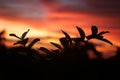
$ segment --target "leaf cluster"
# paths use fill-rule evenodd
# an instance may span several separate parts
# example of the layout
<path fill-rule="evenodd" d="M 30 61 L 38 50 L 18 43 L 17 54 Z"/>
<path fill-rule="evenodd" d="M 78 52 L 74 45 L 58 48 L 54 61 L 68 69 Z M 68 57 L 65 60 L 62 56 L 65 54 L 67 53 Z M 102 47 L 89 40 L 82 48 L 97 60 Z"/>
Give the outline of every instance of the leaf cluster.
<path fill-rule="evenodd" d="M 84 52 L 84 54 L 87 53 L 88 50 L 92 50 L 96 56 L 101 57 L 101 53 L 100 55 L 99 52 L 96 50 L 94 45 L 90 43 L 89 44 L 89 40 L 93 39 L 97 39 L 108 43 L 111 45 L 112 45 L 112 42 L 108 41 L 110 40 L 105 39 L 103 35 L 107 33 L 109 33 L 109 31 L 102 31 L 98 33 L 98 28 L 96 26 L 92 26 L 91 29 L 91 34 L 87 36 L 86 35 L 83 29 L 77 26 L 76 27 L 78 31 L 80 36 L 75 38 L 71 38 L 69 34 L 66 32 L 62 30 L 62 33 L 66 36 L 59 39 L 59 40 L 61 44 L 62 45 L 60 45 L 56 43 L 51 42 L 51 44 L 58 48 L 59 54 L 61 52 L 65 52 L 65 51 L 69 52 L 71 50 L 75 51 L 74 52 L 74 54 L 77 50 L 80 54 L 80 52 Z"/>
<path fill-rule="evenodd" d="M 110 40 L 105 39 L 103 35 L 107 33 L 109 33 L 109 31 L 104 31 L 98 32 L 98 28 L 96 26 L 92 26 L 91 29 L 91 34 L 87 36 L 85 33 L 85 31 L 81 28 L 77 26 L 76 27 L 76 28 L 79 34 L 79 37 L 71 38 L 71 37 L 68 33 L 63 30 L 61 30 L 64 35 L 65 36 L 59 39 L 60 43 L 60 44 L 55 43 L 53 42 L 49 42 L 58 49 L 54 50 L 50 50 L 44 47 L 40 47 L 39 50 L 40 50 L 47 54 L 47 56 L 51 58 L 52 57 L 61 53 L 72 51 L 79 53 L 81 53 L 86 54 L 88 50 L 92 50 L 95 54 L 96 55 L 99 57 L 101 57 L 101 53 L 100 55 L 95 48 L 95 46 L 93 44 L 89 43 L 89 40 L 94 39 L 98 39 L 102 41 L 106 42 L 112 45 L 112 42 L 108 41 Z M 32 48 L 32 46 L 37 42 L 41 40 L 39 38 L 35 38 L 27 47 L 26 45 L 28 42 L 29 38 L 26 38 L 26 36 L 30 30 L 28 28 L 28 30 L 24 32 L 21 36 L 22 37 L 20 37 L 15 34 L 12 33 L 9 35 L 15 37 L 19 40 L 13 44 L 15 45 L 18 44 L 24 45 L 23 46 L 28 48 Z"/>
<path fill-rule="evenodd" d="M 15 37 L 19 40 L 13 44 L 15 45 L 20 44 L 24 46 L 25 47 L 28 42 L 29 38 L 26 38 L 26 36 L 30 30 L 29 28 L 28 30 L 24 32 L 21 36 L 22 37 L 20 37 L 13 33 L 12 33 L 9 35 Z M 41 40 L 39 38 L 35 38 L 27 47 L 29 48 L 33 48 L 31 47 L 37 42 Z"/>

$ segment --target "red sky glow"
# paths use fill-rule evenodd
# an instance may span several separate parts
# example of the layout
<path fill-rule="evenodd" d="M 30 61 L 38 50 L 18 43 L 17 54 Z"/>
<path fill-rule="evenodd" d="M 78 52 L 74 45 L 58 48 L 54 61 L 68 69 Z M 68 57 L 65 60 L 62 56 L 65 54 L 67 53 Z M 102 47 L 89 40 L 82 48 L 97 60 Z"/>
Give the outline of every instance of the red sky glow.
<path fill-rule="evenodd" d="M 10 38 L 9 33 L 15 33 L 19 35 L 28 29 L 30 29 L 30 34 L 29 32 L 28 36 L 33 37 L 38 37 L 45 40 L 43 43 L 47 41 L 53 41 L 58 42 L 57 39 L 64 36 L 61 31 L 61 29 L 62 29 L 67 32 L 72 36 L 78 36 L 78 33 L 75 26 L 78 26 L 84 29 L 86 33 L 86 34 L 90 34 L 91 31 L 90 30 L 91 26 L 94 25 L 98 26 L 98 27 L 100 31 L 104 30 L 106 31 L 107 30 L 111 32 L 111 33 L 104 35 L 115 44 L 120 45 L 120 36 L 119 38 L 120 30 L 119 32 L 120 26 L 120 0 L 0 0 L 0 30 L 5 29 L 7 32 L 7 38 Z"/>

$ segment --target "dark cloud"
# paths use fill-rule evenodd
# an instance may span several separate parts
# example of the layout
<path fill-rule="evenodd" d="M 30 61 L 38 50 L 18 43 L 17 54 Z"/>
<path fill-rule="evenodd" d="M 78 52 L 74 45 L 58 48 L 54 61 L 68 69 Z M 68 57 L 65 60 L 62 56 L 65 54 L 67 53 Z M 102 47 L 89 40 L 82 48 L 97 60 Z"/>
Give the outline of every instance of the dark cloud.
<path fill-rule="evenodd" d="M 41 18 L 45 16 L 45 13 L 43 12 L 45 12 L 42 6 L 39 5 L 39 1 L 37 0 L 16 0 L 18 1 L 14 0 L 0 0 L 0 17 L 6 18 L 10 19 L 8 18 L 13 19 L 28 19 Z"/>
<path fill-rule="evenodd" d="M 39 0 L 41 4 L 42 3 L 43 4 L 52 6 L 53 5 L 57 2 L 59 2 L 59 0 Z"/>
<path fill-rule="evenodd" d="M 96 15 L 107 16 L 120 17 L 120 0 L 42 0 L 43 2 L 48 8 L 53 10 L 53 11 L 61 13 L 61 12 L 65 13 L 64 12 L 68 13 L 72 12 L 70 13 L 78 13 L 91 14 Z"/>
<path fill-rule="evenodd" d="M 90 8 L 91 12 L 95 12 L 95 13 L 99 14 L 103 15 L 102 14 L 107 16 L 108 15 L 115 16 L 119 16 L 120 17 L 119 13 L 120 15 L 120 0 L 88 0 L 88 1 Z"/>
<path fill-rule="evenodd" d="M 0 0 L 0 17 L 8 18 L 13 19 L 29 19 L 27 20 L 33 19 L 37 19 L 38 21 L 38 17 L 40 19 L 46 17 L 49 11 L 52 13 L 78 13 L 78 14 L 80 13 L 94 15 L 98 16 L 113 17 L 119 17 L 120 19 L 120 0 Z M 58 19 L 56 18 L 55 18 L 53 19 Z M 45 9 L 47 8 L 48 10 Z"/>

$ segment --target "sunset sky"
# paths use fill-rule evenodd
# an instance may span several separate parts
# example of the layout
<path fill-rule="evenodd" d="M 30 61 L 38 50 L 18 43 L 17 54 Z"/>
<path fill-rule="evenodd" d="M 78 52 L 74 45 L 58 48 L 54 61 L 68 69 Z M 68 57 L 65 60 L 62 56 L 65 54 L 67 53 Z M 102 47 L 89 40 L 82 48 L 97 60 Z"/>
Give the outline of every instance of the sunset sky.
<path fill-rule="evenodd" d="M 120 45 L 120 36 L 119 38 L 120 32 L 120 0 L 0 0 L 0 30 L 6 29 L 5 30 L 7 31 L 7 38 L 10 38 L 10 36 L 8 36 L 9 33 L 15 33 L 19 35 L 28 29 L 30 29 L 30 31 L 28 34 L 28 36 L 33 37 L 37 37 L 41 38 L 43 43 L 52 41 L 57 42 L 58 38 L 62 37 L 64 36 L 61 31 L 61 29 L 67 32 L 72 36 L 77 36 L 79 35 L 77 31 L 75 26 L 78 26 L 85 30 L 86 34 L 90 34 L 90 29 L 92 25 L 97 25 L 100 31 L 104 30 L 106 31 L 107 30 L 111 32 L 111 33 L 104 35 L 115 44 Z"/>

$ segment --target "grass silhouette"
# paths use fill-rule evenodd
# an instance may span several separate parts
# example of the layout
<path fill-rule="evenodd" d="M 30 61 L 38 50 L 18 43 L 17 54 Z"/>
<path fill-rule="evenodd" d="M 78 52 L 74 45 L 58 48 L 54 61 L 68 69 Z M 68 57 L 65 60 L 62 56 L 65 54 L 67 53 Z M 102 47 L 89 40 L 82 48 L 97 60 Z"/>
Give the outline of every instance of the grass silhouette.
<path fill-rule="evenodd" d="M 113 43 L 108 40 L 104 38 L 103 34 L 109 33 L 109 31 L 104 31 L 98 32 L 98 28 L 96 26 L 92 26 L 91 29 L 91 34 L 87 36 L 82 28 L 81 28 L 77 26 L 76 29 L 77 29 L 80 36 L 78 37 L 72 38 L 68 33 L 63 30 L 62 31 L 62 32 L 64 35 L 65 36 L 59 39 L 60 43 L 61 44 L 53 43 L 55 42 L 50 42 L 52 46 L 53 45 L 58 49 L 52 50 L 50 50 L 44 47 L 41 47 L 37 50 L 33 49 L 32 47 L 40 40 L 39 38 L 35 38 L 32 42 L 27 45 L 29 38 L 26 38 L 27 33 L 28 35 L 29 29 L 23 33 L 21 37 L 19 37 L 15 34 L 13 33 L 9 35 L 18 39 L 19 40 L 15 42 L 14 45 L 20 44 L 20 46 L 16 47 L 11 47 L 9 48 L 2 44 L 0 44 L 0 65 L 1 74 L 0 74 L 4 80 L 7 76 L 8 77 L 12 79 L 16 76 L 22 79 L 24 78 L 29 79 L 35 79 L 39 78 L 40 79 L 47 80 L 51 79 L 55 80 L 78 79 L 86 80 L 88 78 L 94 80 L 101 80 L 106 79 L 117 78 L 120 76 L 115 72 L 119 72 L 120 71 L 119 67 L 120 61 L 120 49 L 118 46 L 116 53 L 117 55 L 111 58 L 107 59 L 103 59 L 102 57 L 103 55 L 99 52 L 97 51 L 95 46 L 93 43 L 89 42 L 89 40 L 94 39 L 98 39 L 107 43 L 111 45 L 113 45 Z M 97 58 L 95 59 L 91 59 L 88 54 L 90 50 Z M 4 31 L 3 30 L 0 34 L 0 43 L 2 40 L 3 42 L 5 38 L 3 38 Z M 41 55 L 43 54 L 38 51 L 39 50 L 47 54 L 45 55 L 47 56 Z"/>

